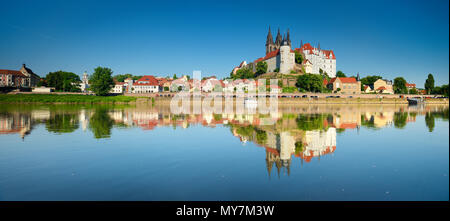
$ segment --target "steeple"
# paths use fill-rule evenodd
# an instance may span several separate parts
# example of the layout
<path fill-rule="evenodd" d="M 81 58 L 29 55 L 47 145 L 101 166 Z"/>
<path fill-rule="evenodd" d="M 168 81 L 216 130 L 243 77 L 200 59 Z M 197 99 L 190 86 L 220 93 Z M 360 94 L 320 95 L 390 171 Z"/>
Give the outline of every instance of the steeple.
<path fill-rule="evenodd" d="M 275 44 L 278 46 L 280 46 L 282 42 L 282 37 L 280 33 L 280 29 L 278 27 L 278 32 L 276 37 Z"/>
<path fill-rule="evenodd" d="M 358 71 L 356 80 L 359 81 L 360 81 L 360 78 L 359 73 Z"/>
<path fill-rule="evenodd" d="M 303 43 L 301 39 L 300 49 L 303 45 Z"/>
<path fill-rule="evenodd" d="M 269 25 L 269 29 L 266 42 L 266 46 L 272 44 L 273 44 L 273 38 L 271 34 L 271 30 Z"/>
<path fill-rule="evenodd" d="M 318 44 L 318 49 L 320 52 L 320 41 Z"/>

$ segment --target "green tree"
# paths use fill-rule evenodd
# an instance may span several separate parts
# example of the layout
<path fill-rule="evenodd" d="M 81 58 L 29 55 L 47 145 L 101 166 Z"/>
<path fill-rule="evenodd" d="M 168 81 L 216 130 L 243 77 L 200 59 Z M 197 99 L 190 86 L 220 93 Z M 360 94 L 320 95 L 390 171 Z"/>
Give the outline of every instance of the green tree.
<path fill-rule="evenodd" d="M 409 90 L 408 93 L 411 94 L 418 94 L 418 92 L 416 88 L 413 88 Z"/>
<path fill-rule="evenodd" d="M 395 128 L 400 128 L 400 129 L 405 127 L 406 126 L 407 116 L 408 118 L 408 113 L 404 112 L 396 112 L 398 113 L 394 113 L 394 117 L 393 119 Z"/>
<path fill-rule="evenodd" d="M 427 94 L 431 94 L 432 91 L 434 87 L 434 78 L 432 74 L 430 73 L 428 76 L 428 77 L 424 85 L 425 89 L 427 93 Z"/>
<path fill-rule="evenodd" d="M 337 70 L 336 77 L 346 77 L 345 73 L 343 73 L 343 72 L 339 70 L 338 72 Z"/>
<path fill-rule="evenodd" d="M 314 92 L 322 92 L 323 86 L 323 79 L 321 75 L 313 74 L 306 74 L 298 76 L 296 86 L 300 89 L 305 91 Z"/>
<path fill-rule="evenodd" d="M 81 91 L 79 87 L 79 83 L 81 83 L 80 77 L 77 75 L 71 72 L 59 71 L 55 71 L 57 72 L 51 72 L 47 74 L 45 80 L 46 78 L 47 85 L 50 87 L 54 87 L 56 91 L 73 92 L 77 92 Z"/>
<path fill-rule="evenodd" d="M 178 79 L 177 75 L 175 73 L 173 76 L 174 81 L 176 79 Z"/>
<path fill-rule="evenodd" d="M 435 124 L 435 119 L 433 114 L 428 112 L 427 112 L 425 116 L 425 121 L 427 128 L 428 126 L 429 132 L 432 132 L 434 130 Z"/>
<path fill-rule="evenodd" d="M 90 118 L 89 124 L 89 128 L 93 133 L 95 138 L 99 139 L 102 138 L 106 138 L 110 137 L 111 133 L 111 128 L 113 127 L 114 123 L 114 122 L 108 114 L 107 109 L 108 108 L 101 107 L 96 109 L 94 113 Z"/>
<path fill-rule="evenodd" d="M 237 74 L 232 77 L 235 79 L 245 79 L 254 78 L 254 74 L 251 69 L 247 68 L 243 68 L 239 69 L 236 73 Z"/>
<path fill-rule="evenodd" d="M 46 127 L 47 131 L 57 133 L 59 134 L 64 133 L 70 133 L 76 130 L 79 126 L 79 119 L 77 115 L 76 114 L 64 113 L 55 113 L 57 114 L 52 114 L 48 120 L 46 122 Z"/>
<path fill-rule="evenodd" d="M 361 83 L 361 91 L 365 90 L 364 89 L 364 85 L 373 85 L 375 81 L 379 80 L 377 79 L 382 79 L 382 77 L 377 75 L 370 76 L 370 75 L 360 79 Z"/>
<path fill-rule="evenodd" d="M 393 88 L 395 93 L 398 94 L 406 94 L 407 92 L 406 84 L 406 80 L 402 77 L 398 77 L 394 79 L 394 83 Z"/>
<path fill-rule="evenodd" d="M 108 94 L 113 86 L 114 86 L 114 82 L 112 77 L 112 73 L 113 73 L 111 69 L 103 67 L 98 67 L 94 69 L 94 73 L 92 75 L 89 80 L 90 85 L 90 89 L 97 95 L 100 96 L 104 96 Z"/>
<path fill-rule="evenodd" d="M 267 63 L 264 61 L 260 62 L 258 62 L 256 66 L 256 73 L 254 74 L 259 75 L 266 73 L 267 73 L 267 69 L 268 67 Z"/>
<path fill-rule="evenodd" d="M 124 80 L 128 78 L 132 78 L 133 76 L 130 74 L 122 74 L 114 76 L 114 79 L 119 82 L 124 82 Z"/>
<path fill-rule="evenodd" d="M 295 63 L 300 64 L 301 64 L 303 60 L 303 56 L 299 51 L 295 51 Z"/>

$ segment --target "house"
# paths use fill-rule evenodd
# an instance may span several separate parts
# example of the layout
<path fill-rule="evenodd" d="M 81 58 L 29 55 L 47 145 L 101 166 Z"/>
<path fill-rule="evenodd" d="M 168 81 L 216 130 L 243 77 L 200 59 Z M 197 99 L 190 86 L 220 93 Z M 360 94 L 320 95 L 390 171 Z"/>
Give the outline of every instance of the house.
<path fill-rule="evenodd" d="M 115 82 L 115 84 L 113 88 L 111 88 L 110 93 L 119 94 L 123 94 L 126 90 L 127 86 L 125 82 Z"/>
<path fill-rule="evenodd" d="M 156 93 L 160 91 L 160 88 L 157 80 L 154 76 L 148 75 L 146 75 L 136 81 L 131 87 L 131 92 L 134 93 Z"/>
<path fill-rule="evenodd" d="M 25 88 L 29 88 L 36 87 L 38 82 L 40 81 L 40 77 L 31 70 L 32 69 L 27 68 L 25 64 L 23 64 L 20 70 L 16 71 L 17 70 L 0 70 L 0 87 L 6 87 Z"/>
<path fill-rule="evenodd" d="M 183 76 L 183 77 L 176 79 L 171 82 L 170 89 L 171 92 L 175 92 L 189 90 L 190 85 L 189 84 L 189 80 L 188 82 L 187 76 Z"/>
<path fill-rule="evenodd" d="M 328 82 L 327 87 L 336 93 L 347 94 L 360 94 L 361 92 L 361 82 L 356 79 L 357 78 L 349 77 L 337 77 L 333 78 Z"/>
<path fill-rule="evenodd" d="M 377 79 L 379 80 L 375 81 L 372 87 L 373 89 L 376 93 L 389 94 L 394 94 L 392 81 L 391 80 L 381 79 Z"/>
<path fill-rule="evenodd" d="M 307 59 L 306 59 L 302 61 L 302 64 L 304 68 L 305 73 L 313 73 L 313 66 L 311 62 Z"/>
<path fill-rule="evenodd" d="M 213 77 L 205 79 L 201 83 L 202 91 L 205 92 L 222 92 L 225 85 L 223 82 L 224 81 L 219 80 L 214 77 Z"/>
<path fill-rule="evenodd" d="M 282 88 L 280 86 L 276 85 L 267 85 L 267 88 L 269 88 L 271 93 L 280 93 L 282 92 Z M 269 91 L 268 89 L 267 91 Z"/>
<path fill-rule="evenodd" d="M 370 93 L 374 92 L 370 85 L 364 85 L 363 90 L 364 93 Z"/>
<path fill-rule="evenodd" d="M 408 93 L 411 89 L 415 89 L 416 88 L 416 84 L 405 83 L 407 84 L 405 85 L 407 89 Z"/>

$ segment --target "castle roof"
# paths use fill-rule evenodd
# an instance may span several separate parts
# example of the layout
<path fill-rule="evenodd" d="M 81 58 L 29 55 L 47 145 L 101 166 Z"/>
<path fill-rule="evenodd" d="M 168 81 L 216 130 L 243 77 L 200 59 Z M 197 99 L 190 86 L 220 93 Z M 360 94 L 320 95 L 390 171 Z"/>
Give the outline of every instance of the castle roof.
<path fill-rule="evenodd" d="M 304 51 L 309 51 L 309 52 L 311 55 L 316 48 L 310 45 L 312 44 L 309 43 L 304 43 L 306 44 L 301 44 L 303 45 L 299 48 L 294 49 L 299 52 Z M 325 57 L 328 59 L 336 59 L 336 58 L 334 54 L 333 50 L 319 50 L 324 53 Z"/>

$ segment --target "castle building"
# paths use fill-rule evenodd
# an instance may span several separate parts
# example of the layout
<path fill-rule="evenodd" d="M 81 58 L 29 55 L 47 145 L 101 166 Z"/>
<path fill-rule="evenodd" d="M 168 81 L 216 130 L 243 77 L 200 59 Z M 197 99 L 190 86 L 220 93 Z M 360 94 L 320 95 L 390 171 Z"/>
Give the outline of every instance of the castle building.
<path fill-rule="evenodd" d="M 320 43 L 317 48 L 312 46 L 308 43 L 305 44 L 301 43 L 301 47 L 294 50 L 301 52 L 304 56 L 304 60 L 308 60 L 312 65 L 312 69 L 310 73 L 313 74 L 318 74 L 327 73 L 329 77 L 334 78 L 336 75 L 336 58 L 332 50 L 324 50 L 320 49 Z"/>
<path fill-rule="evenodd" d="M 336 58 L 334 52 L 331 50 L 324 50 L 320 49 L 320 43 L 317 48 L 308 43 L 304 44 L 302 42 L 300 48 L 295 48 L 293 51 L 289 31 L 289 29 L 283 38 L 280 32 L 279 28 L 275 41 L 273 39 L 270 27 L 267 37 L 265 46 L 266 50 L 265 56 L 257 59 L 252 63 L 246 66 L 252 68 L 255 73 L 256 69 L 256 64 L 263 61 L 267 63 L 267 72 L 278 72 L 284 74 L 289 74 L 293 70 L 299 70 L 302 65 L 304 68 L 304 72 L 314 74 L 326 74 L 332 78 L 336 76 Z M 295 64 L 295 52 L 298 52 L 302 54 L 304 63 L 300 64 Z M 241 65 L 233 70 L 234 75 L 236 70 L 240 68 Z"/>
<path fill-rule="evenodd" d="M 266 46 L 266 53 L 265 57 L 259 58 L 252 63 L 256 64 L 263 61 L 267 63 L 267 72 L 274 72 L 278 70 L 279 73 L 287 74 L 294 69 L 295 63 L 295 52 L 291 48 L 291 43 L 289 33 L 289 29 L 286 35 L 282 39 L 279 29 L 276 39 L 274 43 L 269 26 L 269 32 L 267 37 Z M 253 65 L 255 70 L 256 65 Z"/>

